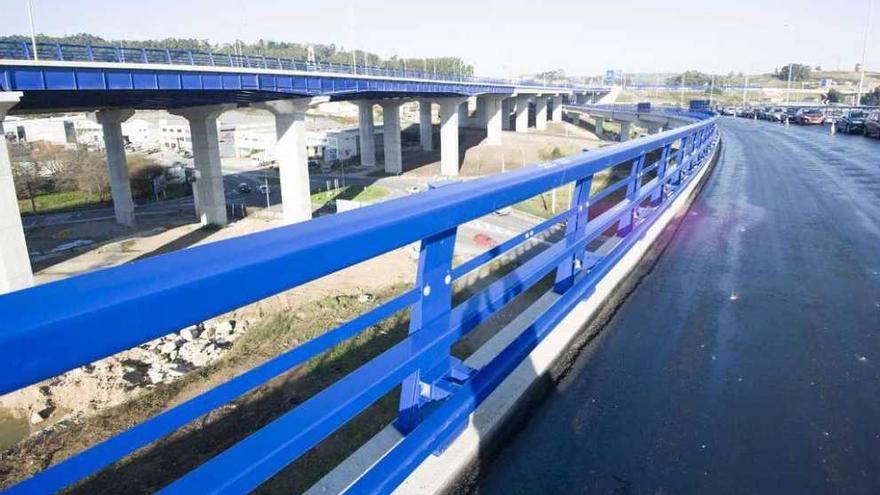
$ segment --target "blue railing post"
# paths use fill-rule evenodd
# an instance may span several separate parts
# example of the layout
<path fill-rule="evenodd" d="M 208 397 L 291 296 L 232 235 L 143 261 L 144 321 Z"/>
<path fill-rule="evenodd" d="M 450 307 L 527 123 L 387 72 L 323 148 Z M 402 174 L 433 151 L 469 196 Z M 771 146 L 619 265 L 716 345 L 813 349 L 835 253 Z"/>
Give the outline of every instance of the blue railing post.
<path fill-rule="evenodd" d="M 686 157 L 687 153 L 688 143 L 693 139 L 692 136 L 685 136 L 680 139 L 680 146 L 676 158 L 675 178 L 672 183 L 676 186 L 680 184 L 684 177 L 684 170 Z"/>
<path fill-rule="evenodd" d="M 120 63 L 124 61 L 122 56 L 120 47 L 115 45 L 114 50 L 115 58 L 114 62 Z"/>
<path fill-rule="evenodd" d="M 634 159 L 631 166 L 630 181 L 627 187 L 626 200 L 634 203 L 641 184 L 642 171 L 646 157 L 645 152 L 642 152 L 638 158 Z M 632 230 L 635 217 L 639 204 L 632 204 L 628 209 L 628 214 L 622 216 L 618 223 L 617 234 L 620 238 L 629 234 Z"/>
<path fill-rule="evenodd" d="M 21 42 L 21 46 L 23 51 L 24 59 L 30 59 L 32 58 L 30 54 L 30 48 L 27 42 Z"/>
<path fill-rule="evenodd" d="M 590 203 L 590 195 L 593 176 L 591 175 L 576 181 L 574 188 L 568 217 L 566 221 L 565 241 L 566 245 L 571 245 L 577 242 L 583 233 L 588 223 Z M 584 263 L 582 250 L 563 261 L 557 268 L 554 287 L 554 292 L 563 293 L 573 285 L 575 273 L 582 268 Z"/>
<path fill-rule="evenodd" d="M 172 59 L 170 49 L 166 49 L 165 51 L 167 63 L 170 64 L 168 65 L 172 64 Z"/>
<path fill-rule="evenodd" d="M 94 60 L 94 56 L 93 49 L 91 44 L 87 44 L 89 45 L 86 45 L 86 50 L 88 61 L 93 62 Z"/>
<path fill-rule="evenodd" d="M 657 169 L 657 177 L 659 186 L 652 194 L 650 204 L 655 207 L 659 205 L 664 201 L 665 197 L 664 188 L 665 190 L 665 184 L 664 180 L 666 176 L 666 171 L 671 150 L 671 143 L 663 146 L 660 160 Z"/>
<path fill-rule="evenodd" d="M 142 48 L 141 51 L 141 55 L 143 63 L 149 63 L 149 60 L 146 48 Z"/>
<path fill-rule="evenodd" d="M 195 65 L 194 58 L 192 50 L 188 50 L 187 53 L 188 58 L 190 66 L 191 65 Z"/>
<path fill-rule="evenodd" d="M 409 332 L 444 332 L 449 324 L 449 314 L 451 309 L 452 261 L 457 227 L 435 235 L 422 241 L 418 266 L 416 286 L 421 292 L 421 299 L 412 306 Z M 448 351 L 433 357 L 431 361 L 403 381 L 399 405 L 399 415 L 396 426 L 402 433 L 407 433 L 416 427 L 421 420 L 421 406 L 429 400 L 442 397 L 434 395 L 435 389 L 434 383 L 450 368 L 451 357 Z M 426 398 L 424 389 L 430 389 L 431 393 Z M 435 391 L 442 395 L 442 390 Z"/>
<path fill-rule="evenodd" d="M 57 60 L 62 61 L 64 60 L 62 48 L 62 46 L 60 43 L 56 43 L 56 52 Z"/>

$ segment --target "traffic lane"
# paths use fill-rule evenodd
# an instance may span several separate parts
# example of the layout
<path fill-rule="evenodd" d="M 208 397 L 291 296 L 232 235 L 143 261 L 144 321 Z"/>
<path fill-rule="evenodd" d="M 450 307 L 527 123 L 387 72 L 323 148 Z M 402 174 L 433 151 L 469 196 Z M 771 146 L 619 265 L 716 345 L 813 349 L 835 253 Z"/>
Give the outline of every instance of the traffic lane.
<path fill-rule="evenodd" d="M 720 162 L 672 241 L 654 268 L 618 311 L 589 354 L 585 352 L 516 436 L 485 469 L 477 493 L 568 493 L 572 492 L 693 493 L 876 493 L 880 487 L 880 284 L 880 236 L 877 232 L 880 201 L 862 198 L 880 178 L 880 171 L 861 156 L 835 150 L 840 139 L 814 132 L 799 135 L 772 124 L 726 119 L 721 122 L 725 142 Z M 865 174 L 858 179 L 839 172 L 850 167 Z M 806 140 L 814 143 L 799 148 L 793 144 Z"/>

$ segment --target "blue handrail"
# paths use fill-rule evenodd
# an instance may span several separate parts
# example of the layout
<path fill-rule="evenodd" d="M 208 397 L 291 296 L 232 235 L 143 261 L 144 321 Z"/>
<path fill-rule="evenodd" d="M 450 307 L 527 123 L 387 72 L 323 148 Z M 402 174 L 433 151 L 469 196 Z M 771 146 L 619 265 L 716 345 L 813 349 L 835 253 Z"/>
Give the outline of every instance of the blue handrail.
<path fill-rule="evenodd" d="M 48 43 L 37 43 L 38 60 L 116 63 L 140 63 L 216 67 L 234 67 L 256 69 L 327 72 L 399 78 L 513 85 L 531 87 L 589 90 L 599 88 L 567 83 L 544 82 L 528 79 L 519 80 L 485 77 L 468 76 L 453 73 L 381 68 L 367 65 L 354 65 L 341 63 L 300 61 L 292 58 L 268 57 L 261 55 L 245 55 L 187 50 L 125 47 L 121 46 Z M 0 59 L 19 60 L 35 60 L 32 45 L 28 42 L 0 41 Z"/>
<path fill-rule="evenodd" d="M 710 113 L 668 113 L 694 122 L 678 129 L 502 175 L 447 186 L 357 210 L 164 255 L 0 296 L 0 394 L 5 394 L 338 271 L 419 240 L 422 244 L 418 281 L 413 288 L 346 323 L 196 397 L 60 463 L 10 488 L 8 493 L 47 493 L 67 487 L 402 310 L 412 308 L 411 333 L 402 341 L 166 488 L 165 493 L 221 492 L 236 493 L 252 490 L 403 382 L 400 412 L 412 421 L 404 441 L 368 472 L 351 492 L 388 491 L 439 445 L 453 437 L 458 425 L 623 254 L 695 176 L 713 152 L 718 139 L 716 117 Z M 448 374 L 428 376 L 439 369 L 451 373 L 456 366 L 449 353 L 450 346 L 543 278 L 555 271 L 560 300 L 536 320 L 531 331 L 515 341 L 488 365 L 451 384 Z M 571 209 L 453 269 L 451 248 L 458 225 L 572 182 L 576 187 Z M 555 226 L 565 225 L 565 237 L 457 306 L 452 306 L 450 283 Z M 605 192 L 589 194 L 593 174 L 631 163 L 630 174 L 604 190 L 627 188 L 627 196 L 591 219 L 587 214 Z M 442 384 L 453 389 L 445 404 L 429 412 L 405 400 L 409 383 L 417 390 Z M 617 224 L 621 242 L 602 258 L 587 254 L 585 246 Z M 187 300 L 187 305 L 166 303 Z"/>

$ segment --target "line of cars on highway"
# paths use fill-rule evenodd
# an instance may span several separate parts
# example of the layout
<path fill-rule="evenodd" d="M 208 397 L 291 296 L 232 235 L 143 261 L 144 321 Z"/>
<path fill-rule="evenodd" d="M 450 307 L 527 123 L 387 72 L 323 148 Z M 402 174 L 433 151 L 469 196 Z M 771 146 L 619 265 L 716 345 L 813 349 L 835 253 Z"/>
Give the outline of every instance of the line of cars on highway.
<path fill-rule="evenodd" d="M 717 110 L 721 115 L 760 119 L 769 121 L 782 123 L 786 122 L 803 125 L 821 125 L 827 123 L 834 123 L 838 132 L 850 134 L 862 134 L 866 136 L 880 138 L 880 108 L 869 109 L 859 108 L 839 110 L 832 107 L 790 107 L 721 107 Z"/>

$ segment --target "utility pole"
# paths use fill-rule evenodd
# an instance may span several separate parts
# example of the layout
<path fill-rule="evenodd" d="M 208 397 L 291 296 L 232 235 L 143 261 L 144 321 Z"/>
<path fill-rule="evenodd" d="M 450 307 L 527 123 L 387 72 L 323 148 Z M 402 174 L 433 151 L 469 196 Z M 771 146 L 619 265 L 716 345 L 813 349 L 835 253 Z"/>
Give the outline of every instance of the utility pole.
<path fill-rule="evenodd" d="M 874 4 L 874 0 L 869 0 L 869 9 L 863 43 L 863 49 L 861 61 L 860 76 L 856 100 L 856 106 L 860 106 L 862 97 L 865 72 L 866 56 L 870 31 Z"/>
<path fill-rule="evenodd" d="M 38 60 L 38 53 L 35 32 L 34 20 L 32 11 L 31 0 L 26 0 L 31 33 L 31 39 L 32 43 L 34 60 Z"/>
<path fill-rule="evenodd" d="M 788 75 L 786 95 L 786 105 L 789 105 L 790 103 L 791 84 L 792 80 L 793 66 L 794 64 L 790 62 L 788 66 Z"/>
<path fill-rule="evenodd" d="M 744 106 L 746 106 L 747 102 L 747 91 L 749 83 L 748 80 L 748 74 L 746 74 L 745 77 L 743 89 L 742 104 Z"/>
<path fill-rule="evenodd" d="M 715 77 L 714 72 L 711 76 L 710 93 L 709 104 L 710 102 L 710 108 L 714 107 L 713 106 L 714 93 L 715 81 Z"/>

